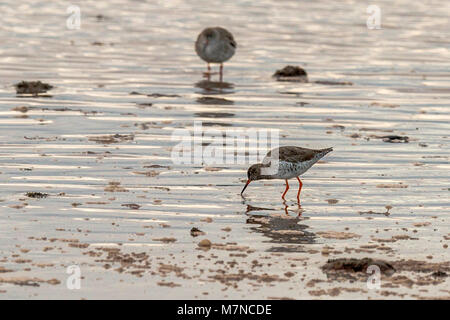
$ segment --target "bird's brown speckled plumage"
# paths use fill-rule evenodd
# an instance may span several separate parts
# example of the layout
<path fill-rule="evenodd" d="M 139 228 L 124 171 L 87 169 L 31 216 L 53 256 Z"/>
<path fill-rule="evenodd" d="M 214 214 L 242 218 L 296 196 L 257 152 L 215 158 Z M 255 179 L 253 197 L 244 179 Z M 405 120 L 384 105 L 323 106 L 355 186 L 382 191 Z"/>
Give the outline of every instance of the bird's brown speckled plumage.
<path fill-rule="evenodd" d="M 291 162 L 295 163 L 308 161 L 313 159 L 316 157 L 320 158 L 332 150 L 332 148 L 315 150 L 316 149 L 311 149 L 293 146 L 285 146 L 272 150 L 268 152 L 265 158 L 266 161 L 272 158 L 272 154 L 278 151 L 279 155 L 278 159 L 281 161 Z"/>
<path fill-rule="evenodd" d="M 265 179 L 284 179 L 286 182 L 286 189 L 282 196 L 283 199 L 289 187 L 288 180 L 295 177 L 299 182 L 299 189 L 297 197 L 298 201 L 301 201 L 299 199 L 302 183 L 299 176 L 305 172 L 325 155 L 333 150 L 332 148 L 320 149 L 311 149 L 293 146 L 285 146 L 269 151 L 261 163 L 255 164 L 250 167 L 247 172 L 248 180 L 241 193 L 242 194 L 251 181 Z"/>

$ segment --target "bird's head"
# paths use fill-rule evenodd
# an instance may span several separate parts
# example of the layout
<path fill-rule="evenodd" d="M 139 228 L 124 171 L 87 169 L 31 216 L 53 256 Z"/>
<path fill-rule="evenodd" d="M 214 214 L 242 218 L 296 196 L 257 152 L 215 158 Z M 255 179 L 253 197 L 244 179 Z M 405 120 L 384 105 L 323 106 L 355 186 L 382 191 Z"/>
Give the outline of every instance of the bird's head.
<path fill-rule="evenodd" d="M 260 163 L 250 166 L 247 172 L 247 175 L 248 179 L 244 187 L 241 192 L 241 196 L 242 194 L 250 183 L 251 181 L 258 180 L 262 179 L 261 169 L 265 166 L 264 165 Z"/>
<path fill-rule="evenodd" d="M 254 181 L 252 180 L 257 180 L 261 179 L 261 170 L 263 166 L 264 165 L 260 163 L 250 166 L 247 172 L 247 176 L 249 180 Z"/>
<path fill-rule="evenodd" d="M 205 45 L 205 46 L 207 45 L 217 37 L 216 31 L 212 28 L 206 28 L 202 33 L 202 41 Z"/>

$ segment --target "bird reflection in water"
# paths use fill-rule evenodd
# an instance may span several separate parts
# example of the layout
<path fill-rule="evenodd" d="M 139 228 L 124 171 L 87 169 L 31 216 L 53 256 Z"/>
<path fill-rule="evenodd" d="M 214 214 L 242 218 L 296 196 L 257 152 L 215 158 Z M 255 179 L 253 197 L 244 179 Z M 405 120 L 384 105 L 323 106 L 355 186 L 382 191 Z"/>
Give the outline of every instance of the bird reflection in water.
<path fill-rule="evenodd" d="M 195 83 L 194 87 L 202 89 L 201 94 L 230 94 L 234 93 L 234 84 L 232 83 L 226 82 L 222 82 L 206 80 L 202 80 Z"/>
<path fill-rule="evenodd" d="M 297 218 L 300 218 L 305 210 L 304 210 L 299 202 L 296 203 L 296 206 L 289 206 L 286 201 L 285 199 L 283 202 L 283 208 L 285 215 L 290 216 L 289 211 L 294 213 L 295 215 L 296 213 Z M 273 211 L 277 209 L 265 208 L 255 207 L 251 205 L 246 203 L 246 198 L 242 195 L 241 194 L 242 200 L 242 204 L 246 204 L 248 209 L 244 212 L 247 214 L 253 211 L 258 211 L 271 210 Z M 291 207 L 294 209 L 289 209 Z"/>
<path fill-rule="evenodd" d="M 302 213 L 305 212 L 300 203 L 297 203 L 296 206 L 290 206 L 296 209 L 289 209 L 290 207 L 285 200 L 284 202 L 283 200 L 283 209 L 286 216 L 290 216 L 290 215 L 289 211 L 293 212 L 296 216 L 298 218 L 302 217 Z M 255 207 L 251 205 L 247 204 L 247 208 L 245 213 L 248 214 L 249 212 L 256 211 L 272 210 L 273 211 L 277 209 Z M 246 205 L 246 201 L 243 195 L 242 197 L 243 199 L 242 203 Z"/>
<path fill-rule="evenodd" d="M 316 235 L 308 230 L 309 226 L 308 225 L 299 223 L 304 220 L 304 218 L 288 216 L 278 214 L 269 215 L 247 214 L 248 216 L 246 222 L 247 224 L 251 225 L 250 230 L 261 234 L 270 239 L 268 242 L 272 243 L 281 244 L 278 246 L 274 246 L 268 249 L 268 251 L 275 252 L 305 252 L 310 249 L 304 244 L 311 244 L 315 243 Z M 260 210 L 263 208 L 258 208 L 253 210 Z"/>

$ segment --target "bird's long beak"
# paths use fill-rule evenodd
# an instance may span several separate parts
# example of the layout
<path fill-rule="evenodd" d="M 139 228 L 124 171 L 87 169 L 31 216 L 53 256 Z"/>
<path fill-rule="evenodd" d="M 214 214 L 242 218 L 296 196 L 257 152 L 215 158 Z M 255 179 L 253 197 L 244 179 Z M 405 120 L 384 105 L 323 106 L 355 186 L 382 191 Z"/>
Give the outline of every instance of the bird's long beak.
<path fill-rule="evenodd" d="M 241 196 L 245 190 L 250 183 L 252 181 L 250 179 L 248 180 L 247 181 L 244 187 L 241 192 Z"/>

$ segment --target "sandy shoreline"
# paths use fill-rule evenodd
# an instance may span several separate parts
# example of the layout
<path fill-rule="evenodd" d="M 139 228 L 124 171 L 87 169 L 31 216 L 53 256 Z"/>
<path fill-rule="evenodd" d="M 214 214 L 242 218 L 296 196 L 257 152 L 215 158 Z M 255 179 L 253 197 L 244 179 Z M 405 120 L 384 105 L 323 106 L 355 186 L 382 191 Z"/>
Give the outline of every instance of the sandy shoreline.
<path fill-rule="evenodd" d="M 442 8 L 449 4 L 434 5 L 381 2 L 383 30 L 367 30 L 365 5 L 355 2 L 342 5 L 318 2 L 311 4 L 262 2 L 256 7 L 238 1 L 227 8 L 233 20 L 198 3 L 195 18 L 187 5 L 137 3 L 128 7 L 120 0 L 103 7 L 93 0 L 82 6 L 82 26 L 79 31 L 65 28 L 65 6 L 35 0 L 18 12 L 10 2 L 0 37 L 0 98 L 0 299 L 162 299 L 346 299 L 450 299 L 449 218 L 449 177 L 450 52 L 446 46 L 448 18 Z M 245 181 L 247 165 L 175 164 L 172 160 L 173 132 L 178 129 L 193 130 L 195 121 L 200 121 L 205 129 L 237 130 L 279 129 L 281 144 L 320 148 L 332 146 L 335 150 L 304 175 L 301 211 L 295 202 L 295 191 L 289 191 L 286 205 L 281 200 L 283 181 L 253 182 L 244 199 L 239 195 Z M 200 28 L 212 22 L 231 28 L 239 45 L 235 57 L 225 66 L 225 84 L 207 83 L 201 77 L 205 67 L 194 53 L 193 42 Z M 380 274 L 381 289 L 369 289 L 366 272 L 325 272 L 322 268 L 330 259 L 380 259 L 395 269 L 394 274 Z M 303 65 L 311 83 L 279 82 L 270 75 L 287 64 Z M 54 87 L 39 96 L 16 94 L 15 83 L 39 80 Z M 81 289 L 68 289 L 69 266 L 80 267 Z M 196 228 L 205 233 L 194 237 L 190 229 Z M 198 243 L 207 238 L 212 244 L 200 247 Z M 308 12 L 299 23 L 298 11 Z M 20 26 L 25 21 L 32 21 L 36 24 Z"/>

